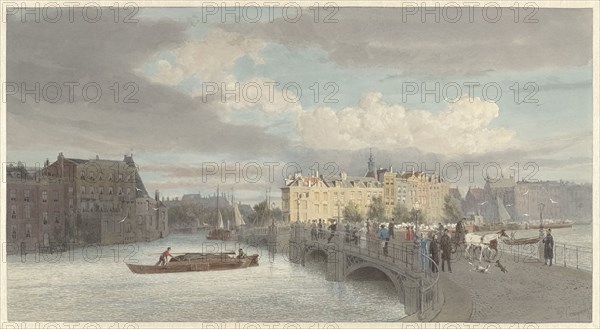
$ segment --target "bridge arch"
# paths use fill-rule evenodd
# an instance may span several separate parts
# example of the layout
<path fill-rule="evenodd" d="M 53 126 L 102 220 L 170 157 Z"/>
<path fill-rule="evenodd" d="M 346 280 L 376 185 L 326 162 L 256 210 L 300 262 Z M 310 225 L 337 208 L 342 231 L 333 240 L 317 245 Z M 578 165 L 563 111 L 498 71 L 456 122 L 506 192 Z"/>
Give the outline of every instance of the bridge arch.
<path fill-rule="evenodd" d="M 384 274 L 392 283 L 400 296 L 401 300 L 404 300 L 405 297 L 404 288 L 400 275 L 397 274 L 393 271 L 385 267 L 378 264 L 372 263 L 362 262 L 357 264 L 351 265 L 345 272 L 344 279 L 348 278 L 348 277 L 362 269 L 369 269 L 369 268 L 377 270 Z"/>

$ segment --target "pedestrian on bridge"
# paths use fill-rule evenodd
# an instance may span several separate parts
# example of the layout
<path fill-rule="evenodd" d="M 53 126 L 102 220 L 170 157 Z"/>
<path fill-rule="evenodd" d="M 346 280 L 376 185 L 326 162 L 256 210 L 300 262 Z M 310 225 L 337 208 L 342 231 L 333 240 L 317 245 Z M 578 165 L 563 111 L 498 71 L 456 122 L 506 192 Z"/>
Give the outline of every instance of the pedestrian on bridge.
<path fill-rule="evenodd" d="M 328 239 L 327 243 L 330 243 L 331 240 L 335 235 L 337 227 L 337 222 L 335 221 L 327 228 L 330 229 L 330 235 Z"/>
<path fill-rule="evenodd" d="M 388 229 L 390 237 L 391 238 L 393 239 L 394 237 L 394 231 L 395 225 L 393 217 L 388 225 Z"/>
<path fill-rule="evenodd" d="M 317 226 L 318 228 L 318 239 L 322 239 L 323 237 L 323 222 L 321 218 L 319 218 Z"/>
<path fill-rule="evenodd" d="M 421 270 L 424 271 L 427 266 L 428 261 L 427 257 L 429 253 L 428 248 L 428 240 L 421 232 L 417 238 L 418 244 L 419 244 L 421 264 Z"/>
<path fill-rule="evenodd" d="M 430 245 L 429 249 L 431 257 L 433 261 L 431 265 L 432 272 L 438 272 L 439 261 L 440 255 L 440 248 L 439 244 L 438 235 L 434 233 L 432 240 L 430 241 Z"/>
<path fill-rule="evenodd" d="M 317 240 L 318 235 L 317 231 L 317 227 L 316 220 L 312 220 L 311 227 L 311 240 Z"/>
<path fill-rule="evenodd" d="M 378 236 L 381 241 L 382 239 L 383 249 L 383 253 L 386 257 L 388 254 L 388 243 L 390 238 L 388 229 L 382 224 L 378 232 Z"/>

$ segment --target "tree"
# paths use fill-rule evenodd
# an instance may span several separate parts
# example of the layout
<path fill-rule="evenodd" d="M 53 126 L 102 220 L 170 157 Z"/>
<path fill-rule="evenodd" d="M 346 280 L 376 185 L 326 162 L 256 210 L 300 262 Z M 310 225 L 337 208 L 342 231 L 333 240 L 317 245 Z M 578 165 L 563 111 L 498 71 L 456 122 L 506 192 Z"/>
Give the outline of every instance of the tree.
<path fill-rule="evenodd" d="M 372 200 L 371 204 L 369 206 L 368 212 L 368 216 L 370 219 L 380 223 L 381 222 L 385 221 L 385 209 L 382 198 L 380 197 L 373 197 Z"/>
<path fill-rule="evenodd" d="M 271 225 L 272 220 L 278 221 L 282 220 L 283 215 L 282 210 L 278 208 L 270 209 L 268 206 L 266 201 L 263 201 L 253 207 L 254 211 L 248 218 L 249 222 L 254 224 L 256 226 L 261 226 L 263 227 Z"/>
<path fill-rule="evenodd" d="M 355 223 L 359 223 L 363 221 L 364 219 L 362 215 L 359 210 L 358 206 L 354 202 L 350 201 L 343 211 L 344 220 Z"/>
<path fill-rule="evenodd" d="M 458 208 L 452 197 L 450 195 L 446 195 L 444 198 L 444 207 L 443 209 L 446 222 L 457 222 L 461 219 L 462 215 L 461 211 Z"/>
<path fill-rule="evenodd" d="M 426 220 L 425 214 L 424 214 L 423 210 L 421 210 L 411 209 L 409 212 L 409 222 L 414 223 L 415 219 L 415 216 L 417 216 L 417 219 L 418 225 L 424 224 Z"/>
<path fill-rule="evenodd" d="M 402 204 L 397 204 L 393 210 L 392 214 L 394 219 L 398 222 L 410 222 L 411 220 L 411 216 L 408 209 Z"/>

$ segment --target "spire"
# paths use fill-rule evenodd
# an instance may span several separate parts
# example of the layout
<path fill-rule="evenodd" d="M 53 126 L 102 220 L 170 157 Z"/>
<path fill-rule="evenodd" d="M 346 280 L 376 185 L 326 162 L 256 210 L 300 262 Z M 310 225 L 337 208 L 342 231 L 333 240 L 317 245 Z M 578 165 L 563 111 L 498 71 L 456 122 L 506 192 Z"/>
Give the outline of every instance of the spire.
<path fill-rule="evenodd" d="M 375 165 L 372 152 L 372 148 L 370 148 L 370 152 L 368 164 L 368 169 L 366 174 L 365 177 L 371 177 L 376 178 L 375 167 Z"/>

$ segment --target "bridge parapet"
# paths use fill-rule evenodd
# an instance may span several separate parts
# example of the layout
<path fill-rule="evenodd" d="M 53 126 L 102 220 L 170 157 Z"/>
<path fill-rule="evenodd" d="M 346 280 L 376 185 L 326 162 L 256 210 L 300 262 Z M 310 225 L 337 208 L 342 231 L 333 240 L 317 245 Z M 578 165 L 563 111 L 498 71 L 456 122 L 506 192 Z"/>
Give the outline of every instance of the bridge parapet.
<path fill-rule="evenodd" d="M 293 224 L 290 229 L 289 250 L 289 258 L 292 262 L 304 265 L 307 258 L 312 252 L 320 252 L 327 255 L 327 263 L 326 278 L 330 281 L 344 281 L 347 276 L 358 269 L 366 267 L 373 267 L 387 275 L 395 286 L 405 308 L 405 313 L 409 315 L 416 314 L 420 320 L 432 319 L 439 311 L 443 300 L 439 286 L 439 273 L 431 270 L 433 268 L 437 269 L 437 265 L 428 256 L 421 253 L 419 247 L 415 242 L 399 243 L 391 241 L 385 242 L 373 236 L 356 236 L 343 232 L 317 231 L 301 224 Z"/>

